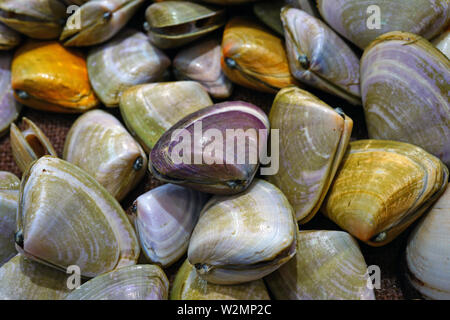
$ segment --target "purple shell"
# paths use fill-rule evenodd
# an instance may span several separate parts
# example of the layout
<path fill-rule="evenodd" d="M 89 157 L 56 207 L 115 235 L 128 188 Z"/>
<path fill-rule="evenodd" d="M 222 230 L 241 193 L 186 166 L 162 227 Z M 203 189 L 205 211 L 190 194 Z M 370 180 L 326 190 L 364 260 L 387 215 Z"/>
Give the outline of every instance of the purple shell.
<path fill-rule="evenodd" d="M 234 194 L 245 190 L 250 184 L 258 169 L 261 150 L 267 146 L 267 138 L 270 125 L 266 114 L 259 108 L 249 103 L 238 101 L 221 103 L 202 109 L 187 116 L 166 131 L 156 144 L 150 154 L 149 168 L 153 175 L 163 181 L 185 185 L 200 191 L 216 194 Z M 234 133 L 238 138 L 232 138 Z"/>

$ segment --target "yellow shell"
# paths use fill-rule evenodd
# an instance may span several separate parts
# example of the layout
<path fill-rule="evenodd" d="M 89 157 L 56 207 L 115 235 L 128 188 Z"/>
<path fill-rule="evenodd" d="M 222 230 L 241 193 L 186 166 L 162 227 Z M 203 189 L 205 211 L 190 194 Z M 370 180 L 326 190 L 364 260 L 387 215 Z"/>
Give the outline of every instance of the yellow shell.
<path fill-rule="evenodd" d="M 176 275 L 170 295 L 170 300 L 270 300 L 266 287 L 262 279 L 238 285 L 218 285 L 210 283 L 200 277 L 195 270 L 195 267 L 190 264 L 188 260 L 186 260 L 181 267 Z"/>
<path fill-rule="evenodd" d="M 267 29 L 253 20 L 241 17 L 237 17 L 230 20 L 225 28 L 222 44 L 222 58 L 221 63 L 223 71 L 230 80 L 238 84 L 255 90 L 272 93 L 276 93 L 281 88 L 297 83 L 290 73 L 288 62 L 283 40 L 276 36 Z"/>
<path fill-rule="evenodd" d="M 361 140 L 350 143 L 348 151 L 343 160 L 322 207 L 324 214 L 344 229 L 359 239 L 373 246 L 381 246 L 391 241 L 412 223 L 440 197 L 448 182 L 448 170 L 439 159 L 420 148 L 406 143 L 382 140 Z"/>

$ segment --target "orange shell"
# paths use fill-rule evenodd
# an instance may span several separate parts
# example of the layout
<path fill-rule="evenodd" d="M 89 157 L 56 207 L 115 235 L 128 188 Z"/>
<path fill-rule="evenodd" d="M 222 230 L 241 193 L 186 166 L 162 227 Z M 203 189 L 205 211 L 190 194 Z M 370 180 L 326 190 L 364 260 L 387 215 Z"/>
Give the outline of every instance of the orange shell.
<path fill-rule="evenodd" d="M 250 19 L 238 17 L 230 20 L 226 26 L 223 37 L 222 48 L 223 55 L 221 61 L 222 68 L 227 77 L 232 81 L 243 86 L 260 91 L 275 93 L 280 89 L 293 84 L 298 85 L 297 81 L 293 77 L 290 72 L 286 53 L 283 41 L 268 30 Z M 236 68 L 230 68 L 225 62 L 226 57 L 234 60 L 238 67 Z"/>
<path fill-rule="evenodd" d="M 75 50 L 66 48 L 56 41 L 37 41 L 31 40 L 27 42 L 16 51 L 12 64 L 11 74 L 12 80 L 12 87 L 15 91 L 14 96 L 20 103 L 33 108 L 41 110 L 57 112 L 74 113 L 83 112 L 95 107 L 100 103 L 91 87 L 88 77 L 87 66 L 84 56 L 79 52 Z M 16 93 L 17 90 L 25 91 L 30 97 L 26 99 L 20 99 Z"/>

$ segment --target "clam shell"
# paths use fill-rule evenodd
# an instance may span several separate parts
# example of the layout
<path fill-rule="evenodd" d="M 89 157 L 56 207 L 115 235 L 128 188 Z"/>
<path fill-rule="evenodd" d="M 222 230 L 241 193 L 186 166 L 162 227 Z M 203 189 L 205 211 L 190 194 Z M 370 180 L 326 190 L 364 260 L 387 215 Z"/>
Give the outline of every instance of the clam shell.
<path fill-rule="evenodd" d="M 274 1 L 270 0 L 268 1 L 260 1 L 256 2 L 253 6 L 253 11 L 256 16 L 264 23 L 274 31 L 278 33 L 279 35 L 284 36 L 284 32 L 282 23 L 280 17 L 280 13 L 282 8 L 285 4 L 285 0 L 278 0 Z"/>
<path fill-rule="evenodd" d="M 282 190 L 294 208 L 297 220 L 303 224 L 309 221 L 319 209 L 345 152 L 350 138 L 353 125 L 353 121 L 340 111 L 336 111 L 319 99 L 308 92 L 295 87 L 281 89 L 275 99 L 269 117 L 272 129 L 278 129 L 280 138 L 279 145 L 281 155 L 279 169 L 275 175 L 268 176 L 268 180 Z"/>
<path fill-rule="evenodd" d="M 431 299 L 450 299 L 450 228 L 450 188 L 447 188 L 445 192 L 433 206 L 415 228 L 409 238 L 406 250 L 406 260 L 409 271 L 408 276 L 410 282 L 424 296 Z"/>
<path fill-rule="evenodd" d="M 297 236 L 297 252 L 294 258 L 289 261 L 273 273 L 267 276 L 265 280 L 270 290 L 277 300 L 375 300 L 374 291 L 368 287 L 367 265 L 355 239 L 345 232 L 339 231 L 300 231 Z"/>
<path fill-rule="evenodd" d="M 448 24 L 450 20 L 450 5 L 448 0 L 397 0 L 393 1 L 389 0 L 338 0 L 334 1 L 322 0 L 318 0 L 317 4 L 322 17 L 333 29 L 358 46 L 363 49 L 367 46 L 376 38 L 381 35 L 389 32 L 399 30 L 421 35 L 429 40 L 441 32 Z M 375 12 L 368 12 L 368 8 L 374 5 L 378 6 L 380 15 L 380 24 L 379 28 L 369 28 L 368 23 L 370 18 Z"/>
<path fill-rule="evenodd" d="M 202 109 L 187 116 L 181 120 L 164 133 L 155 145 L 150 154 L 149 167 L 152 174 L 161 181 L 184 185 L 206 193 L 221 194 L 235 194 L 243 191 L 249 186 L 257 171 L 263 150 L 260 146 L 266 146 L 268 133 L 270 125 L 266 115 L 260 108 L 246 102 L 236 101 L 216 104 Z M 174 156 L 179 156 L 182 150 L 183 156 L 176 160 Z"/>
<path fill-rule="evenodd" d="M 29 165 L 34 161 L 45 155 L 57 156 L 57 153 L 49 140 L 39 127 L 36 126 L 32 121 L 25 117 L 22 117 L 23 121 L 25 124 L 26 128 L 22 131 L 13 123 L 10 130 L 10 140 L 13 157 L 17 165 L 23 173 Z"/>
<path fill-rule="evenodd" d="M 445 189 L 448 182 L 448 170 L 440 160 L 416 146 L 401 142 L 380 140 L 361 140 L 350 143 L 347 153 L 342 161 L 341 166 L 332 184 L 322 207 L 322 212 L 342 228 L 359 239 L 373 246 L 381 246 L 391 241 L 426 211 L 439 197 Z"/>
<path fill-rule="evenodd" d="M 117 107 L 122 93 L 127 89 L 135 85 L 151 82 L 154 82 L 159 79 L 170 64 L 169 58 L 161 51 L 150 43 L 146 35 L 135 30 L 127 29 L 110 41 L 105 44 L 91 50 L 87 57 L 87 65 L 90 82 L 95 92 L 101 101 L 108 107 Z"/>
<path fill-rule="evenodd" d="M 145 174 L 147 166 L 147 157 L 144 151 L 128 132 L 122 124 L 113 115 L 101 110 L 94 110 L 86 113 L 77 119 L 71 128 L 66 138 L 63 155 L 64 159 L 76 165 L 84 170 L 94 178 L 119 201 L 121 200 L 138 184 Z"/>
<path fill-rule="evenodd" d="M 125 91 L 121 97 L 120 102 L 120 110 L 125 123 L 130 132 L 138 139 L 147 151 L 151 150 L 163 133 L 181 119 L 189 114 L 205 107 L 214 104 L 205 90 L 199 83 L 192 81 L 178 81 L 176 82 L 158 83 L 141 85 L 133 87 Z"/>
<path fill-rule="evenodd" d="M 70 293 L 65 299 L 68 300 L 168 300 L 169 282 L 163 270 L 157 266 L 153 265 L 135 265 L 118 269 L 99 276 L 92 279 Z"/>
<path fill-rule="evenodd" d="M 357 56 L 337 34 L 319 19 L 312 16 L 301 10 L 294 8 L 284 8 L 281 12 L 281 18 L 284 27 L 286 39 L 286 49 L 291 72 L 295 78 L 305 83 L 343 98 L 355 105 L 361 104 L 360 87 L 360 77 L 359 72 L 360 64 Z"/>
<path fill-rule="evenodd" d="M 32 41 L 28 41 L 16 51 L 12 64 L 12 87 L 15 91 L 15 98 L 20 102 L 27 106 L 37 109 L 47 111 L 71 113 L 82 112 L 97 106 L 99 102 L 94 93 L 89 82 L 85 58 L 80 52 L 65 48 L 57 42 L 53 41 L 40 42 Z M 55 63 L 56 56 L 58 63 Z"/>
<path fill-rule="evenodd" d="M 254 90 L 272 93 L 276 93 L 279 89 L 296 83 L 290 72 L 283 41 L 268 30 L 250 18 L 234 17 L 226 25 L 223 37 L 222 46 L 222 58 L 221 62 L 222 68 L 227 77 L 235 83 Z"/>
<path fill-rule="evenodd" d="M 122 29 L 146 0 L 97 0 L 91 1 L 84 4 L 69 17 L 60 38 L 65 46 L 89 46 L 102 43 L 110 39 Z"/>
<path fill-rule="evenodd" d="M 167 184 L 156 188 L 138 197 L 134 205 L 135 210 L 134 215 L 134 225 L 143 251 L 148 260 L 152 263 L 157 264 L 165 268 L 169 266 L 175 262 L 185 254 L 187 250 L 191 234 L 197 221 L 201 210 L 208 199 L 208 195 L 184 187 L 171 184 Z"/>
<path fill-rule="evenodd" d="M 165 1 L 160 3 L 154 3 L 148 7 L 145 14 L 147 22 L 145 26 L 147 27 L 150 40 L 157 46 L 164 49 L 178 47 L 195 40 L 219 28 L 225 24 L 225 12 L 224 10 L 188 1 Z"/>
<path fill-rule="evenodd" d="M 75 265 L 80 268 L 82 276 L 91 277 L 122 267 L 135 264 L 139 255 L 139 245 L 133 229 L 125 213 L 118 202 L 93 178 L 75 165 L 55 157 L 45 156 L 35 162 L 24 174 L 21 185 L 19 203 L 16 242 L 16 246 L 20 252 L 30 258 L 57 268 L 65 270 L 68 266 Z"/>
<path fill-rule="evenodd" d="M 29 260 L 18 254 L 8 262 L 0 268 L 0 300 L 62 300 L 69 292 L 67 285 L 67 274 L 36 262 Z"/>
<path fill-rule="evenodd" d="M 11 70 L 10 72 L 12 57 L 12 53 L 8 52 L 0 52 L 0 136 L 6 133 L 11 123 L 17 119 L 21 111 L 22 107 L 14 98 L 13 91 L 11 85 Z"/>
<path fill-rule="evenodd" d="M 210 283 L 198 276 L 194 266 L 191 265 L 187 259 L 185 261 L 177 273 L 170 294 L 170 300 L 271 300 L 264 283 L 261 279 L 242 284 L 234 285 L 218 285 Z"/>
<path fill-rule="evenodd" d="M 0 23 L 0 50 L 9 50 L 15 47 L 20 43 L 21 39 L 21 37 L 19 33 L 18 33 L 14 30 Z"/>
<path fill-rule="evenodd" d="M 197 272 L 201 277 L 209 282 L 217 284 L 235 284 L 257 280 L 276 270 L 294 256 L 295 252 L 297 227 L 292 208 L 286 198 L 278 188 L 263 180 L 255 179 L 254 183 L 244 192 L 231 197 L 217 196 L 213 197 L 206 205 L 200 214 L 200 218 L 192 234 L 188 250 L 188 261 L 195 266 Z"/>
<path fill-rule="evenodd" d="M 450 60 L 423 38 L 412 34 L 400 32 L 393 32 L 380 37 L 367 48 L 361 60 L 361 89 L 366 120 L 370 138 L 394 140 L 411 143 L 421 147 L 439 158 L 448 166 L 450 165 L 450 97 L 449 93 L 450 73 Z"/>
<path fill-rule="evenodd" d="M 61 20 L 62 22 L 66 19 L 66 6 L 58 0 L 2 0 L 0 3 L 0 21 L 9 27 L 32 38 L 46 40 L 53 39 L 57 39 L 62 30 Z"/>
<path fill-rule="evenodd" d="M 198 81 L 212 97 L 222 99 L 227 98 L 231 95 L 233 87 L 232 83 L 224 74 L 221 68 L 221 47 L 219 42 L 215 38 L 211 38 L 204 41 L 201 41 L 194 45 L 180 51 L 176 56 L 174 60 L 174 69 L 175 75 L 178 80 L 189 80 Z"/>
<path fill-rule="evenodd" d="M 20 180 L 14 174 L 0 170 L 0 267 L 5 263 L 15 256 L 17 252 L 15 248 L 14 236 L 16 229 L 16 214 L 18 206 Z"/>
<path fill-rule="evenodd" d="M 446 57 L 450 59 L 450 27 L 449 29 L 436 38 L 432 41 L 433 45 L 435 45 L 437 49 L 438 49 L 447 56 Z"/>

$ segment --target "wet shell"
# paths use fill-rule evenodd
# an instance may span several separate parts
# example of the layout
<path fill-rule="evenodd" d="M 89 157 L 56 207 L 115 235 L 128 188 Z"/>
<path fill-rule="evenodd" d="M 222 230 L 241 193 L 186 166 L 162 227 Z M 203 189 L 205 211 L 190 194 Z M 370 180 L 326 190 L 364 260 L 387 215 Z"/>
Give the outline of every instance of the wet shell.
<path fill-rule="evenodd" d="M 412 285 L 427 298 L 432 299 L 450 299 L 450 214 L 450 188 L 447 188 L 445 192 L 414 230 L 411 235 L 406 248 L 406 260 L 409 271 L 408 278 Z"/>
<path fill-rule="evenodd" d="M 201 41 L 192 46 L 180 51 L 174 59 L 174 69 L 175 75 L 178 80 L 191 80 L 198 81 L 208 92 L 212 97 L 221 99 L 228 98 L 232 92 L 233 86 L 230 80 L 226 77 L 221 68 L 221 47 L 219 42 L 215 38 L 211 38 L 204 41 Z"/>
<path fill-rule="evenodd" d="M 263 92 L 276 93 L 279 89 L 296 83 L 290 72 L 283 41 L 264 27 L 249 18 L 235 17 L 228 22 L 225 28 L 222 44 L 222 58 L 221 63 L 223 71 L 230 80 L 245 87 Z"/>
<path fill-rule="evenodd" d="M 13 91 L 11 85 L 11 70 L 10 72 L 12 57 L 12 53 L 8 52 L 0 52 L 0 136 L 6 133 L 11 123 L 17 119 L 21 111 L 22 107 L 14 98 Z"/>
<path fill-rule="evenodd" d="M 185 117 L 164 133 L 155 145 L 150 154 L 149 168 L 153 176 L 165 182 L 184 185 L 206 193 L 221 194 L 235 194 L 243 191 L 250 185 L 256 173 L 263 154 L 263 147 L 267 145 L 267 141 L 270 125 L 266 115 L 261 109 L 254 105 L 240 101 L 220 103 L 204 108 Z"/>
<path fill-rule="evenodd" d="M 135 265 L 118 269 L 99 276 L 87 282 L 67 295 L 66 300 L 168 300 L 169 282 L 163 270 L 157 266 L 153 265 Z"/>
<path fill-rule="evenodd" d="M 13 122 L 10 131 L 10 140 L 13 157 L 17 165 L 23 173 L 29 165 L 34 161 L 45 155 L 57 156 L 57 153 L 49 140 L 39 127 L 36 126 L 32 121 L 23 116 L 22 120 L 26 127 L 22 132 Z"/>
<path fill-rule="evenodd" d="M 119 32 L 132 17 L 139 8 L 145 1 L 143 0 L 97 0 L 91 1 L 84 4 L 69 17 L 60 38 L 66 46 L 89 46 L 102 43 L 110 39 Z"/>
<path fill-rule="evenodd" d="M 187 259 L 178 271 L 173 284 L 170 295 L 170 300 L 271 300 L 264 283 L 262 279 L 238 285 L 218 285 L 210 283 L 198 276 L 194 266 L 191 265 Z"/>
<path fill-rule="evenodd" d="M 97 181 L 75 165 L 54 157 L 44 156 L 35 162 L 24 174 L 21 185 L 19 202 L 16 246 L 21 253 L 30 258 L 65 271 L 68 266 L 75 265 L 80 268 L 82 276 L 91 277 L 122 267 L 135 264 L 139 255 L 139 245 L 133 229 L 125 213 L 118 202 Z"/>
<path fill-rule="evenodd" d="M 337 0 L 333 1 L 323 0 L 318 0 L 317 4 L 322 17 L 333 29 L 358 46 L 363 49 L 367 46 L 376 38 L 381 35 L 389 32 L 398 30 L 405 31 L 420 35 L 428 39 L 430 39 L 442 32 L 448 24 L 450 20 L 450 9 L 448 0 Z M 379 27 L 376 25 L 377 15 L 379 15 Z"/>
<path fill-rule="evenodd" d="M 20 34 L 6 26 L 0 23 L 0 50 L 9 50 L 15 47 L 20 43 L 21 39 L 21 38 Z"/>
<path fill-rule="evenodd" d="M 66 10 L 65 5 L 58 0 L 2 0 L 0 3 L 0 21 L 9 27 L 32 38 L 45 40 L 52 39 L 57 39 L 61 32 L 63 26 L 61 22 L 64 22 L 66 18 Z"/>
<path fill-rule="evenodd" d="M 297 252 L 294 258 L 289 261 L 273 273 L 267 276 L 265 280 L 270 290 L 277 300 L 375 300 L 373 289 L 367 286 L 371 283 L 367 273 L 367 265 L 356 241 L 348 233 L 339 231 L 300 231 L 297 236 Z"/>
<path fill-rule="evenodd" d="M 319 99 L 308 92 L 294 87 L 290 87 L 281 90 L 277 95 L 272 106 L 269 118 L 273 129 L 279 129 L 279 154 L 281 155 L 279 169 L 275 175 L 268 176 L 268 180 L 282 190 L 295 210 L 297 219 L 303 224 L 309 221 L 319 209 L 345 152 L 350 138 L 353 125 L 353 121 L 339 110 L 335 110 Z"/>
<path fill-rule="evenodd" d="M 322 207 L 322 212 L 342 228 L 359 239 L 373 246 L 382 246 L 391 241 L 426 211 L 439 197 L 445 189 L 448 182 L 448 170 L 440 160 L 418 147 L 406 143 L 381 140 L 361 140 L 350 143 L 348 151 L 343 160 Z"/>
<path fill-rule="evenodd" d="M 185 254 L 187 250 L 191 234 L 196 224 L 201 210 L 208 199 L 208 195 L 184 187 L 171 184 L 167 184 L 156 188 L 138 197 L 134 205 L 134 225 L 143 251 L 148 260 L 152 263 L 157 264 L 165 268 L 169 266 L 175 262 Z"/>
<path fill-rule="evenodd" d="M 16 229 L 16 214 L 18 206 L 20 180 L 14 174 L 0 170 L 0 267 L 9 260 L 16 255 L 17 252 L 15 248 L 14 236 Z"/>
<path fill-rule="evenodd" d="M 237 284 L 259 279 L 276 270 L 295 255 L 297 226 L 294 217 L 293 211 L 288 201 L 278 188 L 263 180 L 255 179 L 254 183 L 244 192 L 231 197 L 215 196 L 207 203 L 192 234 L 188 250 L 188 261 L 195 266 L 197 272 L 201 277 L 209 282 L 217 284 Z"/>
<path fill-rule="evenodd" d="M 67 275 L 63 272 L 54 269 L 44 265 L 27 259 L 21 255 L 17 255 L 0 268 L 0 300 L 62 300 L 69 292 L 67 285 Z"/>
<path fill-rule="evenodd" d="M 268 1 L 260 1 L 256 2 L 253 6 L 253 11 L 258 18 L 269 27 L 276 32 L 281 36 L 284 36 L 284 32 L 282 23 L 280 17 L 280 13 L 282 8 L 285 4 L 285 0 L 278 0 L 274 1 L 270 0 Z"/>
<path fill-rule="evenodd" d="M 77 51 L 67 49 L 57 42 L 43 42 L 29 41 L 16 51 L 12 64 L 12 86 L 15 91 L 15 98 L 20 102 L 27 106 L 37 109 L 47 111 L 72 113 L 85 111 L 92 108 L 96 107 L 99 103 L 89 83 L 86 61 L 81 53 Z"/>
<path fill-rule="evenodd" d="M 361 89 L 366 120 L 370 139 L 386 139 L 407 142 L 421 147 L 439 158 L 448 166 L 450 165 L 450 97 L 449 93 L 450 73 L 450 60 L 423 38 L 409 33 L 393 32 L 382 36 L 372 43 L 366 50 L 361 61 Z"/>
<path fill-rule="evenodd" d="M 192 81 L 178 81 L 176 82 L 158 83 L 141 85 L 133 87 L 125 91 L 120 100 L 120 110 L 125 123 L 130 132 L 138 139 L 147 151 L 151 150 L 155 144 L 164 132 L 181 119 L 191 113 L 213 104 L 211 99 L 206 91 L 199 83 Z"/>
<path fill-rule="evenodd" d="M 164 49 L 178 47 L 195 40 L 219 28 L 225 24 L 225 10 L 188 1 L 165 1 L 160 3 L 154 3 L 148 7 L 145 14 L 146 20 L 145 28 L 147 29 L 150 40 L 157 46 Z"/>
<path fill-rule="evenodd" d="M 86 113 L 77 119 L 71 128 L 66 138 L 63 155 L 64 159 L 80 167 L 94 178 L 119 201 L 121 200 L 138 184 L 145 174 L 147 166 L 147 157 L 144 151 L 123 126 L 113 115 L 101 110 L 94 110 Z"/>
<path fill-rule="evenodd" d="M 345 99 L 351 103 L 357 105 L 361 105 L 360 86 L 360 74 L 359 76 L 360 63 L 357 56 L 337 34 L 319 19 L 312 16 L 301 10 L 294 8 L 284 8 L 281 12 L 281 18 L 284 27 L 286 39 L 286 49 L 291 72 L 295 78 L 305 83 L 338 96 Z"/>
<path fill-rule="evenodd" d="M 108 107 L 117 107 L 119 104 L 120 97 L 125 90 L 135 85 L 151 82 L 154 82 L 159 79 L 170 64 L 169 58 L 161 51 L 152 45 L 145 34 L 131 29 L 127 29 L 110 41 L 103 45 L 95 48 L 91 50 L 87 57 L 87 64 L 90 82 L 95 92 L 101 101 Z"/>

